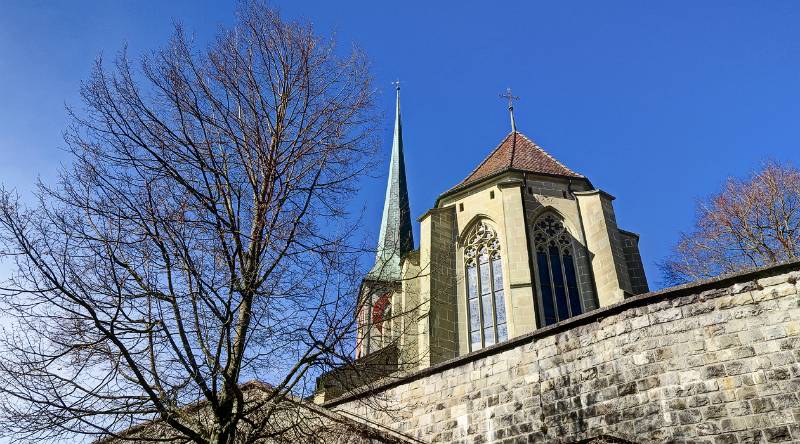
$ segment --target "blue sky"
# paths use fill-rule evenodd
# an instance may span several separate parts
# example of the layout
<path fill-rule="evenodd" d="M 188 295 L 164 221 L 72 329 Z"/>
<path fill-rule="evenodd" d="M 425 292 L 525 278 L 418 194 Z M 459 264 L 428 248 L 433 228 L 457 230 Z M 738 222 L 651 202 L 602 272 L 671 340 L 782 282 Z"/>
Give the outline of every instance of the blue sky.
<path fill-rule="evenodd" d="M 641 249 L 652 288 L 660 285 L 656 262 L 667 255 L 679 232 L 691 227 L 696 199 L 714 192 L 728 176 L 745 174 L 767 159 L 800 163 L 800 2 L 689 1 L 481 2 L 275 1 L 286 17 L 310 19 L 321 33 L 336 33 L 340 45 L 358 44 L 369 54 L 386 118 L 383 152 L 387 157 L 391 141 L 392 79 L 403 79 L 404 140 L 412 214 L 420 215 L 433 204 L 436 196 L 464 178 L 509 131 L 507 111 L 498 94 L 510 86 L 521 99 L 516 106 L 517 127 L 569 167 L 589 177 L 596 186 L 616 196 L 617 219 L 621 227 L 641 234 Z M 67 161 L 60 135 L 66 124 L 64 103 L 79 105 L 78 90 L 99 53 L 111 58 L 126 42 L 133 56 L 164 44 L 176 19 L 202 43 L 233 18 L 234 4 L 208 1 L 134 2 L 75 1 L 67 2 L 5 1 L 0 16 L 0 182 L 27 192 L 38 176 L 52 181 L 60 163 Z M 377 236 L 386 173 L 379 170 L 356 199 L 367 207 L 365 229 L 373 239 Z"/>

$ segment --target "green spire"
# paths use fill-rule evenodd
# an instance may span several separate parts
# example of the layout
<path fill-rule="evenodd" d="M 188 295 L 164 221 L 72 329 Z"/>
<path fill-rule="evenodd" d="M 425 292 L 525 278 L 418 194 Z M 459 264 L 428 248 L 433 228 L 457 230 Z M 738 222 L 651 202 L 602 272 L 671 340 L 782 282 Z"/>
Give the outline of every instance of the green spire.
<path fill-rule="evenodd" d="M 377 248 L 376 261 L 366 278 L 385 282 L 401 280 L 401 276 L 400 259 L 414 248 L 413 234 L 412 230 L 403 153 L 402 130 L 400 111 L 400 88 L 398 80 L 396 84 L 396 113 L 393 142 L 385 200 Z"/>

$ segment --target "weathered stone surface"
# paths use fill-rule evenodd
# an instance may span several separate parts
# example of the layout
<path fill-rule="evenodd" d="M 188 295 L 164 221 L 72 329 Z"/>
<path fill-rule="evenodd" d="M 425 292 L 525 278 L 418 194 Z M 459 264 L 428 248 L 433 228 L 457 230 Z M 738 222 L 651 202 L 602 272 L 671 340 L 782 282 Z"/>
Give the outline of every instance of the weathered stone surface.
<path fill-rule="evenodd" d="M 418 438 L 424 442 L 488 443 L 493 442 L 680 442 L 727 443 L 800 441 L 800 312 L 796 264 L 790 269 L 778 267 L 714 283 L 638 296 L 608 309 L 601 309 L 558 326 L 545 328 L 526 336 L 395 379 L 361 394 L 355 393 L 327 403 L 327 407 L 351 413 Z"/>

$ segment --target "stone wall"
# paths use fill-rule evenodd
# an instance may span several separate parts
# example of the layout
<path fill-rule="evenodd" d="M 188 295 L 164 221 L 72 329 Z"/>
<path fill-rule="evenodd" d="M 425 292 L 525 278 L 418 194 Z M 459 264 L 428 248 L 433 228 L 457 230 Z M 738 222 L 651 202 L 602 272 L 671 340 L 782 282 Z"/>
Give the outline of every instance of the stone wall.
<path fill-rule="evenodd" d="M 535 302 L 535 284 L 532 278 L 532 274 L 528 233 L 524 199 L 523 180 L 508 180 L 498 185 L 502 193 L 503 205 L 503 218 L 500 225 L 504 247 L 501 253 L 504 271 L 504 289 L 506 297 L 506 308 L 509 338 L 529 333 L 535 330 L 537 325 Z M 463 349 L 465 353 L 469 351 L 468 338 L 464 333 L 464 345 Z M 466 315 L 463 325 L 467 325 Z"/>
<path fill-rule="evenodd" d="M 619 232 L 622 242 L 622 248 L 626 264 L 631 285 L 632 294 L 640 294 L 648 292 L 649 290 L 638 246 L 639 238 L 637 234 L 620 229 Z"/>
<path fill-rule="evenodd" d="M 427 271 L 430 277 L 430 287 L 429 291 L 430 303 L 427 320 L 430 333 L 430 344 L 429 355 L 430 363 L 438 363 L 457 356 L 458 352 L 458 334 L 457 329 L 458 321 L 457 304 L 455 298 L 456 291 L 455 266 L 456 239 L 457 233 L 455 223 L 455 210 L 452 206 L 442 209 L 431 210 L 430 267 Z"/>
<path fill-rule="evenodd" d="M 598 300 L 601 307 L 608 306 L 624 299 L 624 291 L 631 293 L 630 282 L 612 202 L 614 197 L 600 190 L 593 190 L 588 192 L 575 192 L 583 217 L 586 240 L 586 245 L 590 252 Z"/>
<path fill-rule="evenodd" d="M 382 424 L 426 442 L 578 442 L 600 436 L 621 438 L 633 442 L 739 443 L 800 441 L 800 311 L 797 280 L 800 275 L 800 261 L 633 297 L 504 343 L 421 370 L 328 402 L 324 405 Z"/>

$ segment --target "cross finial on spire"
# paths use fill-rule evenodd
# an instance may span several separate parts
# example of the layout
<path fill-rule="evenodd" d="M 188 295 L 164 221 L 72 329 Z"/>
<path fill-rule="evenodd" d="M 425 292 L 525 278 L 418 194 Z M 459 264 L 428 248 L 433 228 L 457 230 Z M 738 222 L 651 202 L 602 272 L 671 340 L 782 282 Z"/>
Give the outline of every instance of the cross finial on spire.
<path fill-rule="evenodd" d="M 400 89 L 400 83 L 399 77 L 398 79 L 390 83 L 394 84 L 396 89 L 398 92 Z"/>
<path fill-rule="evenodd" d="M 512 91 L 511 88 L 507 88 L 506 93 L 499 96 L 508 100 L 508 110 L 509 110 L 512 129 L 512 132 L 516 132 L 516 123 L 515 125 L 513 102 L 515 100 L 519 100 L 519 97 L 512 95 Z"/>

